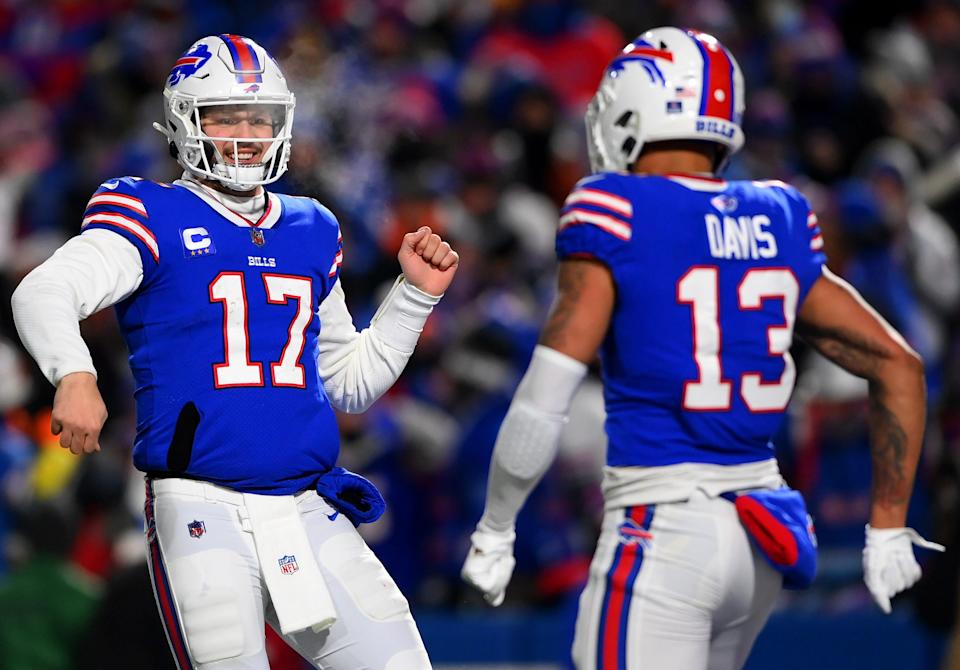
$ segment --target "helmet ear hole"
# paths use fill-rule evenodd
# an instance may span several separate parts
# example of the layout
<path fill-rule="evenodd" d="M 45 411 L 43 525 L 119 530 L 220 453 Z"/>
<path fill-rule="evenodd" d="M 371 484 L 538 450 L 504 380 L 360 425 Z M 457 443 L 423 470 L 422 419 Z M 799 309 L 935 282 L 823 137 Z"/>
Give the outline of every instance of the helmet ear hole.
<path fill-rule="evenodd" d="M 627 110 L 616 120 L 615 125 L 621 127 L 626 127 L 634 113 L 632 110 Z"/>
<path fill-rule="evenodd" d="M 624 156 L 627 160 L 631 154 L 637 143 L 636 139 L 632 137 L 628 137 L 623 143 L 621 147 L 621 150 Z"/>

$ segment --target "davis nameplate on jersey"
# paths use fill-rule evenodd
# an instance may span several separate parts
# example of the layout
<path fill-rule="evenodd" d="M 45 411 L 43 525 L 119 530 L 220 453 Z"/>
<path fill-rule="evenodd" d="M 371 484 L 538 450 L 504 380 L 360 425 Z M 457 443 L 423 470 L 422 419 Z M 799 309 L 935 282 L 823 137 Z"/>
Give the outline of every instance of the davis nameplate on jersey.
<path fill-rule="evenodd" d="M 278 560 L 281 572 L 288 575 L 298 572 L 299 568 L 295 556 L 291 555 L 285 555 Z"/>
<path fill-rule="evenodd" d="M 181 229 L 181 238 L 184 249 L 184 256 L 188 258 L 216 254 L 216 248 L 211 237 L 206 228 L 202 227 L 193 227 Z"/>
<path fill-rule="evenodd" d="M 196 538 L 200 538 L 205 532 L 205 523 L 200 520 L 195 520 L 192 522 L 187 524 L 189 533 L 191 537 Z"/>

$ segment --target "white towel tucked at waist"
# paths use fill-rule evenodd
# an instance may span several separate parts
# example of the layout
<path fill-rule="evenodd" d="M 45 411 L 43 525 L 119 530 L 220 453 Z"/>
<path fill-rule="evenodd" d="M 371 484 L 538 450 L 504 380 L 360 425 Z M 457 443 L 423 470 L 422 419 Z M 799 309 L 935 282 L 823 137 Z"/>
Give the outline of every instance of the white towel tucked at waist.
<path fill-rule="evenodd" d="M 315 559 L 293 496 L 271 496 L 244 493 L 243 498 L 249 516 L 262 573 L 280 624 L 281 631 L 285 634 L 311 628 L 318 632 L 332 625 L 336 620 L 336 613 L 329 591 Z"/>

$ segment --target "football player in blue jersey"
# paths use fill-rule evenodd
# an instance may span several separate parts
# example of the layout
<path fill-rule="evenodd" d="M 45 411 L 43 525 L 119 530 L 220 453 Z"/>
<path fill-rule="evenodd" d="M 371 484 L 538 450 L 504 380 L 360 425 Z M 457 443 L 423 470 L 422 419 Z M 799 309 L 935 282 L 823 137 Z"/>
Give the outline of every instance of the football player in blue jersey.
<path fill-rule="evenodd" d="M 426 226 L 404 237 L 398 256 L 402 272 L 367 329 L 355 330 L 339 280 L 342 254 L 339 226 L 331 212 L 313 199 L 274 194 L 263 189 L 286 171 L 295 101 L 274 59 L 251 39 L 227 34 L 200 39 L 176 63 L 164 87 L 164 122 L 158 125 L 185 174 L 171 185 L 130 177 L 106 181 L 89 200 L 80 233 L 25 278 L 14 294 L 13 305 L 20 337 L 56 390 L 52 422 L 62 446 L 79 455 L 97 451 L 106 412 L 77 322 L 113 304 L 129 349 L 138 418 L 133 462 L 146 474 L 146 539 L 156 601 L 179 669 L 267 670 L 263 624 L 268 623 L 315 668 L 415 670 L 431 666 L 406 600 L 354 527 L 376 519 L 383 511 L 383 499 L 369 481 L 335 466 L 339 447 L 334 411 L 361 412 L 392 385 L 408 361 L 428 316 L 456 273 L 459 256 Z"/>
<path fill-rule="evenodd" d="M 796 379 L 790 350 L 794 332 L 832 361 L 870 382 L 870 432 L 873 462 L 872 498 L 863 559 L 865 583 L 881 609 L 890 612 L 890 599 L 921 576 L 912 545 L 941 549 L 904 526 L 924 429 L 925 393 L 922 362 L 903 339 L 844 282 L 826 270 L 817 218 L 799 191 L 778 181 L 724 181 L 716 175 L 743 142 L 744 84 L 737 62 L 713 36 L 669 27 L 650 30 L 625 47 L 607 69 L 585 116 L 592 174 L 577 184 L 562 209 L 556 245 L 559 258 L 558 293 L 533 356 L 499 432 L 491 461 L 486 503 L 461 574 L 494 606 L 501 603 L 514 566 L 515 519 L 527 496 L 553 460 L 574 392 L 599 350 L 604 383 L 608 450 L 603 482 L 605 505 L 602 529 L 580 604 L 572 653 L 578 669 L 671 668 L 723 670 L 741 668 L 782 587 L 804 588 L 815 573 L 815 539 L 802 498 L 782 480 L 770 441 L 781 423 Z"/>

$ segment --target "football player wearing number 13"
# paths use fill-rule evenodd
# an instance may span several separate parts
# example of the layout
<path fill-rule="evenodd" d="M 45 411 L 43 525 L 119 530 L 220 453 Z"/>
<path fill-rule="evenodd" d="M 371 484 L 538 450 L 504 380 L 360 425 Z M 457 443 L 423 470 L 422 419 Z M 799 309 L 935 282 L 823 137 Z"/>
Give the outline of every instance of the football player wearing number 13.
<path fill-rule="evenodd" d="M 873 461 L 872 499 L 863 560 L 866 584 L 879 606 L 889 613 L 891 597 L 921 576 L 911 545 L 939 548 L 904 526 L 922 439 L 925 407 L 922 363 L 901 337 L 846 284 L 827 270 L 816 218 L 801 193 L 777 181 L 732 182 L 717 177 L 725 162 L 743 143 L 744 86 L 738 63 L 714 37 L 691 30 L 659 28 L 643 34 L 613 59 L 585 116 L 593 175 L 582 180 L 565 201 L 557 238 L 559 269 L 558 294 L 533 357 L 500 430 L 491 462 L 486 504 L 461 574 L 495 606 L 501 602 L 513 568 L 514 524 L 518 510 L 553 458 L 574 392 L 599 348 L 603 371 L 609 445 L 604 480 L 605 516 L 588 583 L 581 597 L 572 655 L 579 669 L 741 668 L 782 587 L 803 588 L 815 572 L 815 543 L 803 500 L 781 478 L 770 440 L 780 424 L 794 386 L 795 369 L 789 352 L 794 332 L 840 366 L 870 381 L 870 427 Z"/>
<path fill-rule="evenodd" d="M 128 177 L 106 181 L 88 202 L 80 233 L 25 278 L 13 297 L 16 323 L 23 341 L 56 389 L 52 425 L 63 446 L 79 455 L 99 450 L 98 438 L 106 413 L 77 321 L 115 304 L 135 379 L 138 422 L 133 461 L 146 474 L 148 558 L 158 607 L 179 669 L 265 670 L 264 621 L 316 668 L 412 670 L 431 666 L 404 596 L 355 530 L 356 524 L 377 519 L 384 501 L 370 482 L 336 467 L 338 433 L 333 410 L 361 412 L 393 384 L 412 352 L 427 317 L 456 274 L 458 255 L 427 227 L 405 236 L 398 254 L 402 274 L 365 331 L 355 331 L 340 284 L 341 244 L 337 219 L 315 200 L 269 193 L 262 188 L 282 176 L 289 156 L 294 99 L 274 59 L 252 40 L 227 34 L 200 39 L 176 63 L 164 87 L 163 133 L 185 174 L 171 185 Z"/>

